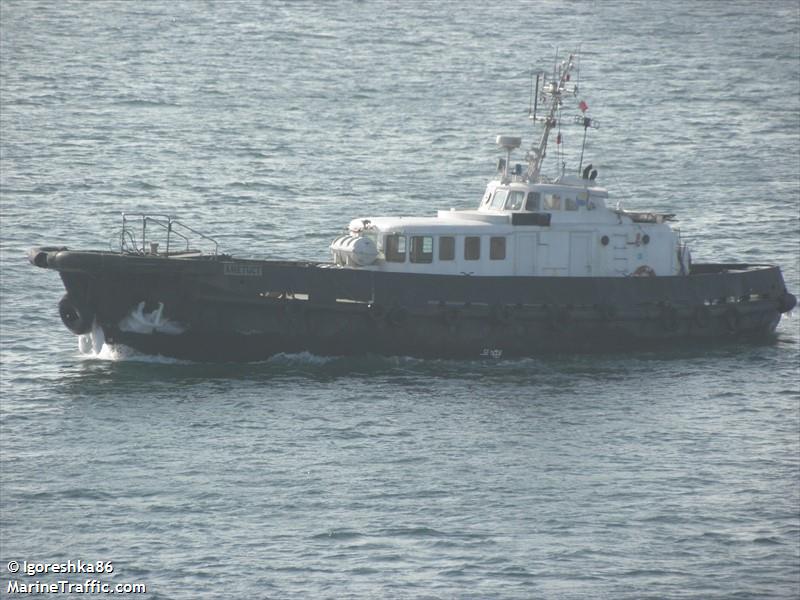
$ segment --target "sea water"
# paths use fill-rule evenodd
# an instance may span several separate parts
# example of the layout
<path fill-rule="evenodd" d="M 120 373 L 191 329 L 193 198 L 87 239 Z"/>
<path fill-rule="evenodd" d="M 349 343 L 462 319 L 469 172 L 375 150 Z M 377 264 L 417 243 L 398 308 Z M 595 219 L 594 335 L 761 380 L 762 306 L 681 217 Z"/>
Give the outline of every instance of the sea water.
<path fill-rule="evenodd" d="M 261 363 L 207 365 L 100 349 L 98 357 L 83 356 L 57 314 L 62 287 L 56 273 L 33 268 L 24 257 L 30 246 L 114 247 L 123 211 L 169 213 L 217 239 L 227 254 L 282 259 L 327 259 L 327 246 L 355 216 L 434 214 L 436 208 L 475 208 L 497 159 L 496 134 L 521 134 L 525 147 L 534 140 L 528 117 L 532 72 L 552 70 L 555 53 L 581 48 L 579 95 L 600 127 L 589 131 L 585 159 L 599 170 L 598 182 L 628 209 L 673 212 L 696 260 L 781 264 L 790 292 L 800 289 L 800 16 L 796 2 L 274 3 L 1 1 L 0 6 L 1 377 L 0 424 L 0 585 L 90 579 L 86 574 L 15 576 L 12 564 L 112 560 L 114 571 L 90 577 L 109 584 L 147 584 L 147 598 L 796 598 L 800 589 L 800 392 L 798 388 L 798 318 L 783 318 L 773 343 L 629 354 L 462 361 L 281 355 Z M 583 130 L 565 125 L 561 133 L 569 169 L 576 168 Z"/>

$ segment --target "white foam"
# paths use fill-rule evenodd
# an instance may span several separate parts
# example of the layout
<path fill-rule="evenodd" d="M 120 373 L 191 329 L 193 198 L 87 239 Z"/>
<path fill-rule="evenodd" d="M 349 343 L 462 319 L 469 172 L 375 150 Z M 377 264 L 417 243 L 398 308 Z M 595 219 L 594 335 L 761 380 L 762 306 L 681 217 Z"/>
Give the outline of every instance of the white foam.
<path fill-rule="evenodd" d="M 105 344 L 105 337 L 101 327 L 97 326 L 89 333 L 79 336 L 78 340 L 81 357 L 85 359 L 116 362 L 128 361 L 133 362 L 141 362 L 157 364 L 192 364 L 188 361 L 159 355 L 151 355 L 142 353 L 123 344 Z"/>
<path fill-rule="evenodd" d="M 307 351 L 296 353 L 278 353 L 268 358 L 266 362 L 272 362 L 281 364 L 302 363 L 300 364 L 321 365 L 326 364 L 342 357 L 330 356 L 324 356 L 313 354 Z"/>
<path fill-rule="evenodd" d="M 171 335 L 177 335 L 182 334 L 186 328 L 175 322 L 163 317 L 163 303 L 159 303 L 158 308 L 148 313 L 144 311 L 145 302 L 143 301 L 125 317 L 120 321 L 119 326 L 120 330 L 132 333 L 144 334 L 161 333 Z"/>
<path fill-rule="evenodd" d="M 105 343 L 105 336 L 104 331 L 95 319 L 93 322 L 91 331 L 87 333 L 78 336 L 78 347 L 80 354 L 87 357 L 111 360 L 116 360 L 114 349 Z"/>
<path fill-rule="evenodd" d="M 78 349 L 81 354 L 88 355 L 93 353 L 93 346 L 91 337 L 91 333 L 87 334 L 82 334 L 78 336 Z"/>
<path fill-rule="evenodd" d="M 95 320 L 90 332 L 78 336 L 78 348 L 82 358 L 111 361 L 134 361 L 171 364 L 184 364 L 190 362 L 157 355 L 150 355 L 141 353 L 127 346 L 120 344 L 107 344 L 103 328 Z M 144 316 L 149 323 L 155 312 L 159 313 L 152 322 L 156 323 L 157 331 L 165 333 L 161 328 L 166 326 L 171 334 L 176 334 L 175 325 L 162 318 L 160 314 L 160 309 L 164 309 L 162 304 L 158 310 Z M 143 308 L 142 302 L 135 311 L 136 315 L 134 319 L 138 320 Z M 152 324 L 144 333 L 151 333 L 155 330 Z M 123 320 L 131 318 L 131 314 Z"/>

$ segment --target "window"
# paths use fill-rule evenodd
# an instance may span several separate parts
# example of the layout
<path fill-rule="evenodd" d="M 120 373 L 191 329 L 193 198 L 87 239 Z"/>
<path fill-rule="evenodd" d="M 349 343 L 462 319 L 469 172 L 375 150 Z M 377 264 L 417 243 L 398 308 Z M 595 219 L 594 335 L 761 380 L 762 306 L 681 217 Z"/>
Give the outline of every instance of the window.
<path fill-rule="evenodd" d="M 410 239 L 410 261 L 413 263 L 433 263 L 433 238 L 429 236 L 412 236 Z"/>
<path fill-rule="evenodd" d="M 560 195 L 556 194 L 546 194 L 544 198 L 544 210 L 561 210 L 561 199 Z"/>
<path fill-rule="evenodd" d="M 480 237 L 474 236 L 469 236 L 465 238 L 464 253 L 464 258 L 467 260 L 480 260 Z"/>
<path fill-rule="evenodd" d="M 508 196 L 505 206 L 505 210 L 521 210 L 523 202 L 525 198 L 525 192 L 521 191 L 511 191 Z"/>
<path fill-rule="evenodd" d="M 508 193 L 508 189 L 500 189 L 495 192 L 494 198 L 491 205 L 491 208 L 496 209 L 502 209 L 505 203 Z"/>
<path fill-rule="evenodd" d="M 439 260 L 444 261 L 450 261 L 455 259 L 455 238 L 450 236 L 443 236 L 439 238 Z"/>
<path fill-rule="evenodd" d="M 525 210 L 530 211 L 536 211 L 540 210 L 540 206 L 541 196 L 539 192 L 529 192 L 526 201 Z"/>
<path fill-rule="evenodd" d="M 403 263 L 406 259 L 406 240 L 405 236 L 398 234 L 393 234 L 385 236 L 385 246 L 384 251 L 386 262 L 396 262 Z"/>
<path fill-rule="evenodd" d="M 506 257 L 506 237 L 490 237 L 490 260 L 504 260 Z"/>
<path fill-rule="evenodd" d="M 576 199 L 572 197 L 564 197 L 565 209 L 568 211 L 574 211 L 578 210 L 578 203 Z"/>

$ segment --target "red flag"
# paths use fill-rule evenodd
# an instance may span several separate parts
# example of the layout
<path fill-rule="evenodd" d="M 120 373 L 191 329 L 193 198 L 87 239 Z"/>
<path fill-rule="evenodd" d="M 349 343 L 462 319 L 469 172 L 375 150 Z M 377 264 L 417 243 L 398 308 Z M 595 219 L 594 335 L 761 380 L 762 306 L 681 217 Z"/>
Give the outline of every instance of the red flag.
<path fill-rule="evenodd" d="M 585 113 L 588 109 L 589 108 L 587 103 L 583 100 L 581 100 L 578 106 L 581 111 Z"/>

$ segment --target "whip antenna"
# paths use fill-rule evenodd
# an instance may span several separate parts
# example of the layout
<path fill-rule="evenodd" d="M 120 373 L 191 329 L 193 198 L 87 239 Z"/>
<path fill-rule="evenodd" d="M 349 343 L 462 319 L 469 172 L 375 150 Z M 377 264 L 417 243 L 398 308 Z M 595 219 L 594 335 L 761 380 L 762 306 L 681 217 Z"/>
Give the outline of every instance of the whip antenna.
<path fill-rule="evenodd" d="M 529 103 L 529 118 L 530 118 L 532 114 L 533 100 L 534 89 L 533 76 L 533 69 L 531 69 L 530 77 L 531 79 L 530 100 Z"/>

